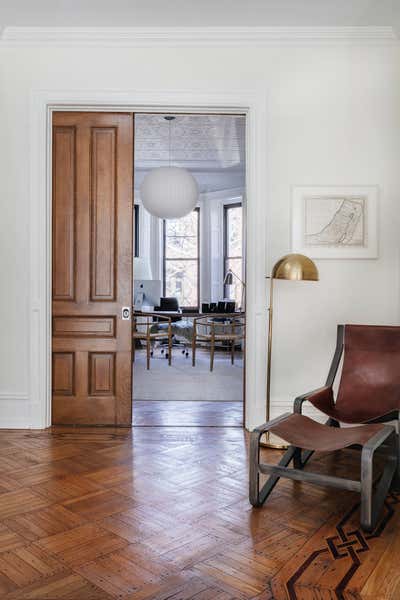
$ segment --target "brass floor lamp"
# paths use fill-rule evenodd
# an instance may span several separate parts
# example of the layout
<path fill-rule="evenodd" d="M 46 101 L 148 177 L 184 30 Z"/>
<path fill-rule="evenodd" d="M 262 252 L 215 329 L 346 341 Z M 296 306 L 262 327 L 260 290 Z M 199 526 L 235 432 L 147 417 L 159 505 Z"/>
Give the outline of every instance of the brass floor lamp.
<path fill-rule="evenodd" d="M 267 368 L 266 408 L 266 421 L 270 421 L 270 397 L 271 375 L 272 349 L 273 302 L 273 297 L 274 279 L 280 279 L 298 281 L 319 281 L 318 269 L 311 259 L 301 254 L 288 254 L 280 259 L 274 266 L 270 278 L 270 300 L 269 304 L 268 335 Z M 263 441 L 260 442 L 261 446 L 270 448 L 281 449 L 285 449 L 287 446 L 283 444 L 274 443 L 270 441 L 269 432 L 267 432 Z"/>

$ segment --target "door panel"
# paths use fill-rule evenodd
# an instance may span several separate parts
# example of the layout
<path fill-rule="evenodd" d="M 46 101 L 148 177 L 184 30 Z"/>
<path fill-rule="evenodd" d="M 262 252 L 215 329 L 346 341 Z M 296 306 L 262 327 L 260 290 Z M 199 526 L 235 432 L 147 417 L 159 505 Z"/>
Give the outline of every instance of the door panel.
<path fill-rule="evenodd" d="M 53 134 L 53 238 L 53 300 L 68 300 L 73 301 L 75 297 L 75 227 L 76 215 L 75 206 L 76 174 L 75 170 L 76 158 L 76 131 L 74 126 L 69 127 L 55 127 Z M 60 264 L 64 268 L 59 268 Z"/>
<path fill-rule="evenodd" d="M 85 317 L 71 316 L 53 317 L 53 337 L 73 337 L 77 338 L 82 337 L 103 337 L 101 338 L 109 337 L 114 338 L 116 331 L 116 316 L 103 317 L 101 316 L 96 317 L 92 316 Z"/>
<path fill-rule="evenodd" d="M 90 297 L 91 301 L 115 300 L 116 280 L 116 269 L 114 268 L 116 235 L 115 227 L 117 222 L 116 175 L 116 153 L 117 145 L 116 141 L 117 133 L 116 128 L 93 128 L 91 133 L 92 137 L 92 147 L 90 179 L 92 183 L 90 204 L 91 224 L 90 238 L 91 244 L 90 263 L 91 286 Z"/>
<path fill-rule="evenodd" d="M 132 254 L 133 114 L 58 112 L 53 114 L 53 380 L 53 424 L 131 425 L 131 322 L 121 319 L 122 306 L 132 306 Z"/>

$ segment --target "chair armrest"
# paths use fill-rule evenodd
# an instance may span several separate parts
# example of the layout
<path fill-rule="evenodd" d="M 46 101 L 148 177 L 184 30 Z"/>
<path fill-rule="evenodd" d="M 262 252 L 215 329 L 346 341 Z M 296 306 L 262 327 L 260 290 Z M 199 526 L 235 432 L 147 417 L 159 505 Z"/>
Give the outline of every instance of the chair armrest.
<path fill-rule="evenodd" d="M 292 414 L 290 413 L 284 413 L 278 417 L 267 422 L 255 428 L 252 432 L 261 435 L 269 430 L 283 420 L 284 420 Z"/>
<path fill-rule="evenodd" d="M 363 452 L 366 453 L 370 452 L 372 453 L 391 435 L 396 433 L 396 428 L 390 425 L 386 425 L 383 429 L 375 434 L 364 444 L 363 448 Z"/>
<path fill-rule="evenodd" d="M 331 408 L 333 404 L 333 391 L 331 387 L 327 386 L 324 386 L 304 394 L 297 397 L 294 402 L 293 412 L 300 414 L 302 413 L 302 406 L 305 401 L 310 401 L 315 407 L 325 413 L 325 409 Z"/>
<path fill-rule="evenodd" d="M 170 324 L 172 321 L 171 317 L 167 316 L 168 315 L 157 313 L 158 312 L 154 312 L 150 313 L 147 313 L 154 318 L 155 317 L 161 321 L 163 321 Z"/>

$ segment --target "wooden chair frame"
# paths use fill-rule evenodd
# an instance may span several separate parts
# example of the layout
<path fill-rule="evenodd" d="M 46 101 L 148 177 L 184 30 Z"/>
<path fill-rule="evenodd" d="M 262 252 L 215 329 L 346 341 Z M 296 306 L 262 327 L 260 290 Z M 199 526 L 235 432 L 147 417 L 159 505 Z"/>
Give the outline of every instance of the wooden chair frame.
<path fill-rule="evenodd" d="M 171 366 L 172 356 L 172 334 L 171 317 L 154 312 L 142 312 L 133 314 L 132 325 L 132 336 L 133 340 L 132 347 L 132 361 L 135 362 L 135 340 L 142 340 L 146 342 L 146 366 L 148 371 L 150 369 L 151 347 L 152 343 L 158 340 L 168 338 L 168 365 Z M 168 323 L 168 327 L 167 332 L 160 332 L 152 333 L 151 329 L 155 322 L 155 317 L 158 321 L 162 321 Z M 138 332 L 137 330 L 137 325 L 146 327 L 144 332 Z M 138 324 L 138 318 L 142 318 L 145 319 Z"/>
<path fill-rule="evenodd" d="M 218 314 L 214 313 L 193 318 L 192 358 L 192 366 L 195 367 L 197 340 L 210 343 L 210 371 L 212 372 L 214 367 L 215 345 L 216 341 L 224 341 L 231 342 L 231 364 L 234 365 L 235 349 L 237 342 L 245 339 L 245 329 L 246 325 L 245 318 L 245 313 L 224 313 Z M 210 332 L 201 334 L 197 332 L 198 324 L 210 330 Z M 218 327 L 226 328 L 231 327 L 231 332 L 227 331 L 222 333 L 218 333 Z M 215 319 L 226 319 L 226 324 L 220 320 L 216 321 Z"/>
<path fill-rule="evenodd" d="M 365 530 L 370 532 L 375 528 L 387 494 L 390 489 L 400 489 L 400 446 L 399 437 L 394 426 L 387 425 L 380 431 L 371 437 L 361 449 L 361 476 L 360 481 L 303 471 L 304 467 L 314 453 L 313 449 L 304 451 L 300 448 L 293 446 L 289 447 L 277 465 L 260 462 L 260 439 L 262 435 L 270 430 L 278 423 L 288 417 L 291 413 L 286 413 L 268 422 L 255 429 L 250 435 L 250 482 L 249 497 L 251 504 L 255 507 L 262 506 L 281 477 L 302 481 L 318 485 L 329 486 L 361 493 L 361 527 Z M 331 387 L 335 380 L 342 356 L 344 347 L 344 326 L 339 324 L 336 349 L 326 382 L 325 387 Z M 374 455 L 378 451 L 385 453 L 386 461 L 379 481 L 374 479 L 373 468 Z M 295 398 L 293 412 L 301 414 L 303 403 L 323 387 Z M 372 421 L 376 423 L 396 420 L 400 426 L 399 411 Z M 260 490 L 260 474 L 270 474 L 269 478 Z M 328 427 L 341 427 L 335 419 L 329 418 L 326 423 Z M 293 468 L 288 466 L 293 461 Z M 357 449 L 361 446 L 350 446 Z"/>

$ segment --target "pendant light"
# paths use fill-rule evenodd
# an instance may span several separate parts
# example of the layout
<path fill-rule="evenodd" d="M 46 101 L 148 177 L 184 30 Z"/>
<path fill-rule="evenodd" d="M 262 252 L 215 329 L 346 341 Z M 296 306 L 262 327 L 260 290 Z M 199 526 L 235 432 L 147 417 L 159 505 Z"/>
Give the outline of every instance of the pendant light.
<path fill-rule="evenodd" d="M 171 166 L 171 124 L 175 117 L 173 116 L 164 116 L 165 120 L 169 122 L 169 166 L 158 167 L 149 172 L 144 178 L 140 188 L 140 195 L 144 208 L 151 214 L 162 219 L 179 219 L 189 214 L 196 207 L 199 196 L 198 184 L 193 176 L 187 169 L 173 166 Z"/>

